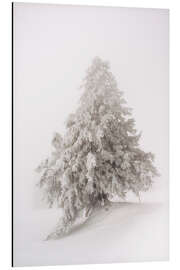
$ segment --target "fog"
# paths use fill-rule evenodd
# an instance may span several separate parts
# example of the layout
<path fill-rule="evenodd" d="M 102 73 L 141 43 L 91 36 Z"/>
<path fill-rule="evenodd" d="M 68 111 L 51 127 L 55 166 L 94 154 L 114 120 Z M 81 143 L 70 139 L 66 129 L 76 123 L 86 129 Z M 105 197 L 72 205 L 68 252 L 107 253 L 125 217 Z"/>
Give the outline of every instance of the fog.
<path fill-rule="evenodd" d="M 155 162 L 161 176 L 156 179 L 152 191 L 142 196 L 144 202 L 168 202 L 169 165 L 168 153 L 169 130 L 168 132 L 169 119 L 168 104 L 169 100 L 168 91 L 169 83 L 168 79 L 169 51 L 169 33 L 168 10 L 154 9 L 124 8 L 113 8 L 87 7 L 14 3 L 14 125 L 14 230 L 15 248 L 18 255 L 18 246 L 23 247 L 23 240 L 21 241 L 20 233 L 33 212 L 37 211 L 45 207 L 40 198 L 40 193 L 35 186 L 39 176 L 34 171 L 41 161 L 50 154 L 52 136 L 55 131 L 64 133 L 64 122 L 69 114 L 78 106 L 78 102 L 83 90 L 79 88 L 86 71 L 92 60 L 96 55 L 110 62 L 111 70 L 117 80 L 119 88 L 123 93 L 128 105 L 132 108 L 137 130 L 142 131 L 141 146 L 144 150 L 153 152 L 156 158 Z M 159 229 L 168 233 L 168 224 L 161 223 Z M 43 264 L 43 259 L 37 262 Z"/>

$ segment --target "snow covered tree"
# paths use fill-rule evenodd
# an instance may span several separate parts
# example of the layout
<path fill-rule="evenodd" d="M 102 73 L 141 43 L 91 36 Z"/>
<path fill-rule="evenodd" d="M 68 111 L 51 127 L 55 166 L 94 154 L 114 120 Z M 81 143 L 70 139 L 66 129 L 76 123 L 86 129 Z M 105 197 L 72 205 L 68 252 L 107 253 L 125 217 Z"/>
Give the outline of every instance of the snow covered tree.
<path fill-rule="evenodd" d="M 74 114 L 69 115 L 66 125 L 66 132 L 62 138 L 57 132 L 54 136 L 52 143 L 54 150 L 50 158 L 41 163 L 37 170 L 41 173 L 39 184 L 44 191 L 47 201 L 50 207 L 56 202 L 63 210 L 64 214 L 57 225 L 54 232 L 48 238 L 57 238 L 69 232 L 80 217 L 85 221 L 91 214 L 93 210 L 99 207 L 105 207 L 109 205 L 113 196 L 121 198 L 125 198 L 127 192 L 132 191 L 139 197 L 140 192 L 146 191 L 151 187 L 153 177 L 158 175 L 157 171 L 153 164 L 153 153 L 146 153 L 140 149 L 138 141 L 140 137 L 135 128 L 135 122 L 131 115 L 131 110 L 125 105 L 126 101 L 122 97 L 123 93 L 119 90 L 115 79 L 110 70 L 108 62 L 103 61 L 98 57 L 96 57 L 89 68 L 82 84 L 83 94 L 81 98 L 79 107 Z"/>

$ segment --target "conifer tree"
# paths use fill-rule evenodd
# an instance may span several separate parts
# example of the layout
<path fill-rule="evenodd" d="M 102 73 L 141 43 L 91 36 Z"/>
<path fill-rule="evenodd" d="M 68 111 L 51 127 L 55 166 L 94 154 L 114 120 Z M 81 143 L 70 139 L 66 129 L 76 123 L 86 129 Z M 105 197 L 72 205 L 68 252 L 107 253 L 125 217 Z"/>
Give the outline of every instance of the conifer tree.
<path fill-rule="evenodd" d="M 88 70 L 82 84 L 83 94 L 81 97 L 79 106 L 75 113 L 70 115 L 66 123 L 66 132 L 63 137 L 56 132 L 53 138 L 52 143 L 54 149 L 50 158 L 41 163 L 37 170 L 41 173 L 39 184 L 44 191 L 45 197 L 50 207 L 56 202 L 63 210 L 64 214 L 57 225 L 54 232 L 47 239 L 59 237 L 69 232 L 80 217 L 85 221 L 91 214 L 93 210 L 110 204 L 112 197 L 125 198 L 127 192 L 131 191 L 139 197 L 140 192 L 146 191 L 151 187 L 153 177 L 158 175 L 157 171 L 153 163 L 154 158 L 153 154 L 144 152 L 139 146 L 139 140 L 140 136 L 135 129 L 135 122 L 132 116 L 131 111 L 125 104 L 126 102 L 123 97 L 123 93 L 119 90 L 115 79 L 109 68 L 109 63 L 102 60 L 96 56 Z"/>

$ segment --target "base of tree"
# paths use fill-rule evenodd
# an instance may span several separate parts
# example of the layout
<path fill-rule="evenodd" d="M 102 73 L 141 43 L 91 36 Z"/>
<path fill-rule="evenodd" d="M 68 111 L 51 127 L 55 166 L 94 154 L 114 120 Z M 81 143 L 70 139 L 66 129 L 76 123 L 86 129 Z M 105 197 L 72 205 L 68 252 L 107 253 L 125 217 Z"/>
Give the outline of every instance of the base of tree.
<path fill-rule="evenodd" d="M 119 204 L 119 202 L 112 202 L 108 201 L 108 203 L 107 203 L 102 206 L 99 205 L 93 208 L 85 209 L 79 214 L 77 218 L 72 221 L 65 220 L 65 218 L 64 217 L 60 218 L 60 219 L 54 231 L 55 232 L 50 233 L 45 239 L 45 241 L 50 240 L 56 240 L 64 237 L 69 234 L 78 229 L 88 221 L 91 217 L 92 216 L 96 215 L 100 210 L 108 211 L 111 207 L 112 205 Z"/>

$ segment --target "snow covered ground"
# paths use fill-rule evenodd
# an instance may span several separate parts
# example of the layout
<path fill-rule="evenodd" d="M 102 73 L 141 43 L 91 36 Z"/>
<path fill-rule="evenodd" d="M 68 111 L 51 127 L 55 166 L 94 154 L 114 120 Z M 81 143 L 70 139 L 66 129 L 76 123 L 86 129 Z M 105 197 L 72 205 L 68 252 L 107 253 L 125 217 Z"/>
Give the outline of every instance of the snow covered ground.
<path fill-rule="evenodd" d="M 108 211 L 102 210 L 96 213 L 88 220 L 86 224 L 77 228 L 69 235 L 57 240 L 43 241 L 49 232 L 51 232 L 62 212 L 57 209 L 44 209 L 32 210 L 32 212 L 25 216 L 16 220 L 14 225 L 16 230 L 14 237 L 14 262 L 15 266 L 49 265 L 66 264 L 106 263 L 120 262 L 168 260 L 168 205 L 165 203 L 140 203 L 134 202 L 130 203 L 127 202 L 123 203 L 114 203 L 112 207 Z"/>

